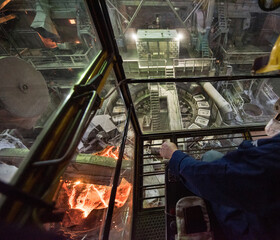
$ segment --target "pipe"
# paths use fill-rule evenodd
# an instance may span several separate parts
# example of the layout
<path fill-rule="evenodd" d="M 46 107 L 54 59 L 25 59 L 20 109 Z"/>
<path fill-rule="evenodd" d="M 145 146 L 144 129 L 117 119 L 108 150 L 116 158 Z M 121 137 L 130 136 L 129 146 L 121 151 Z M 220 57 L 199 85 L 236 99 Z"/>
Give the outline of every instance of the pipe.
<path fill-rule="evenodd" d="M 212 24 L 214 12 L 215 6 L 215 0 L 209 0 L 208 3 L 207 15 L 205 23 L 206 30 L 210 29 Z"/>
<path fill-rule="evenodd" d="M 231 106 L 222 96 L 213 86 L 210 82 L 206 82 L 204 83 L 200 83 L 209 96 L 211 97 L 216 104 L 219 109 L 220 110 L 225 121 L 231 120 L 233 117 L 233 111 Z"/>

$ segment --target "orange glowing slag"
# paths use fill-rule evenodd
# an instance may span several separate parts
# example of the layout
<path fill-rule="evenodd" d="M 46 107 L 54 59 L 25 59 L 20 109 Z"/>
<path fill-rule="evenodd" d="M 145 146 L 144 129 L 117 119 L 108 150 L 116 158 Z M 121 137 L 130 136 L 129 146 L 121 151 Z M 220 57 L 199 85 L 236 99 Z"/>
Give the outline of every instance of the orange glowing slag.
<path fill-rule="evenodd" d="M 111 187 L 103 185 L 80 183 L 82 182 L 78 181 L 74 183 L 64 183 L 63 186 L 69 198 L 69 204 L 72 209 L 79 209 L 83 211 L 83 217 L 85 218 L 89 215 L 92 210 L 97 209 L 103 209 L 108 207 L 109 199 L 110 199 Z M 130 193 L 132 187 L 130 183 L 123 178 L 122 179 L 120 184 L 117 188 L 117 191 L 115 201 L 115 207 L 122 207 L 125 203 Z"/>
<path fill-rule="evenodd" d="M 113 158 L 117 160 L 119 155 L 119 147 L 111 146 L 107 146 L 106 148 L 99 152 L 92 154 L 95 155 L 109 157 Z"/>

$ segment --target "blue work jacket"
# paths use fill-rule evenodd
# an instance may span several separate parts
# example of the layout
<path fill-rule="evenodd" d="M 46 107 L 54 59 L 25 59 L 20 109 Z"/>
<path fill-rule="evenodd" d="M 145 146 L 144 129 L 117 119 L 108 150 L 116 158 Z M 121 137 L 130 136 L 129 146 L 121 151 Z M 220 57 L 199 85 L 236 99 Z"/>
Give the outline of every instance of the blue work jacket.
<path fill-rule="evenodd" d="M 174 152 L 169 162 L 169 166 L 171 173 L 179 177 L 186 187 L 195 194 L 209 201 L 212 206 L 213 211 L 225 234 L 227 239 L 234 240 L 244 239 L 249 240 L 276 240 L 280 239 L 280 134 L 272 138 L 266 139 L 260 139 L 256 141 L 243 141 L 237 149 L 225 155 L 220 159 L 210 162 L 198 161 L 186 154 L 178 150 Z"/>

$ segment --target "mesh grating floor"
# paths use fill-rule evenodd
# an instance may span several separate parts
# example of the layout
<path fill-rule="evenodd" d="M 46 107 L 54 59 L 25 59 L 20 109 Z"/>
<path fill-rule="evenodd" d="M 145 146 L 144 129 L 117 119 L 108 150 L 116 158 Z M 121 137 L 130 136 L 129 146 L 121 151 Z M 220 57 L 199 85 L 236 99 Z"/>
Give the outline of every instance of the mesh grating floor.
<path fill-rule="evenodd" d="M 138 214 L 138 215 L 135 220 L 135 236 L 132 240 L 164 240 L 165 238 L 165 216 L 164 209 L 153 212 L 151 211 L 145 213 L 145 212 Z"/>

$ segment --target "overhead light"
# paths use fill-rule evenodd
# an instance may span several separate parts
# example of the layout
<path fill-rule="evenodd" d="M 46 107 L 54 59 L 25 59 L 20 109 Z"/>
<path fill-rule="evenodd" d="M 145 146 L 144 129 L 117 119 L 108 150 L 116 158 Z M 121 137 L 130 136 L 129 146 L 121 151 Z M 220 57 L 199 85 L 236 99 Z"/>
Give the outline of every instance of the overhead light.
<path fill-rule="evenodd" d="M 132 40 L 133 38 L 136 42 L 137 40 L 137 36 L 134 32 L 132 35 Z"/>
<path fill-rule="evenodd" d="M 75 41 L 76 44 L 80 44 L 80 41 L 78 40 Z"/>
<path fill-rule="evenodd" d="M 182 33 L 178 33 L 176 39 L 178 41 L 182 40 L 184 37 Z"/>
<path fill-rule="evenodd" d="M 74 19 L 69 19 L 69 23 L 73 25 L 76 24 L 76 20 Z"/>

